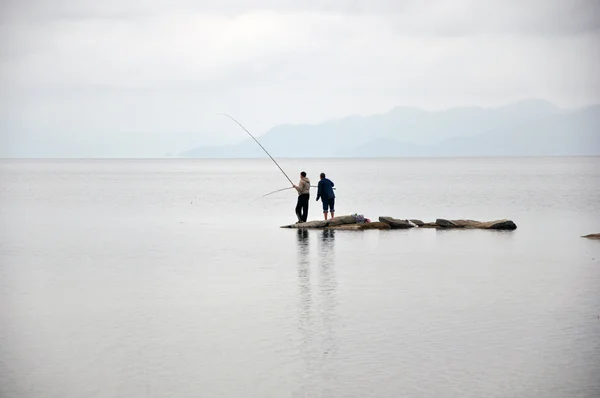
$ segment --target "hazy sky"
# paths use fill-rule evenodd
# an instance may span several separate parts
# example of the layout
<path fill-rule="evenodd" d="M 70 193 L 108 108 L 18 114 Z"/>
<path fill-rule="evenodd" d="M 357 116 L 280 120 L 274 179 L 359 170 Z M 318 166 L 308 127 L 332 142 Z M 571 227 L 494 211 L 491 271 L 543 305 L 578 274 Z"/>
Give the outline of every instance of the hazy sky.
<path fill-rule="evenodd" d="M 62 155 L 160 155 L 200 145 L 244 140 L 245 134 L 230 121 L 214 113 L 227 112 L 238 118 L 252 132 L 259 134 L 280 123 L 312 123 L 353 114 L 365 115 L 384 112 L 397 105 L 408 105 L 434 109 L 465 105 L 493 106 L 528 97 L 544 98 L 566 108 L 600 101 L 600 0 L 436 0 L 432 1 L 392 0 L 351 1 L 231 0 L 93 0 L 0 0 L 0 155 L 30 153 Z"/>

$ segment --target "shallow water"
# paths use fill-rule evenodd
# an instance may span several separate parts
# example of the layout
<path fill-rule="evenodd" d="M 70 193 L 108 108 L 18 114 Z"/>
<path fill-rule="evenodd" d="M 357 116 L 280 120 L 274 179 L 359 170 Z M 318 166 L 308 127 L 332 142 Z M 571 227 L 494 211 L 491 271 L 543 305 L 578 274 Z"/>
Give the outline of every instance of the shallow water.
<path fill-rule="evenodd" d="M 337 186 L 337 215 L 359 212 L 373 219 L 381 215 L 430 221 L 436 218 L 511 219 L 519 225 L 517 231 L 300 231 L 277 228 L 294 220 L 295 192 L 287 191 L 261 198 L 266 193 L 290 184 L 269 160 L 4 160 L 0 164 L 0 397 L 240 397 L 510 397 L 596 397 L 600 395 L 600 244 L 579 236 L 600 231 L 600 158 L 548 159 L 475 159 L 281 160 L 281 165 L 295 181 L 300 170 L 306 170 L 316 186 L 319 172 L 325 171 Z M 313 192 L 309 219 L 322 218 Z"/>

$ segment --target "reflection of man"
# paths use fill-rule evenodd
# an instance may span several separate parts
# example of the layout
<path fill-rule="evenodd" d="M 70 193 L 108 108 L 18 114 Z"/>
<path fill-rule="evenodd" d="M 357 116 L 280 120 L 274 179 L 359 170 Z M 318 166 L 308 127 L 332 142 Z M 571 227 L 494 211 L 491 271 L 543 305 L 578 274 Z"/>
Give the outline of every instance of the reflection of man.
<path fill-rule="evenodd" d="M 325 229 L 323 230 L 322 239 L 325 244 L 331 242 L 332 245 L 335 237 L 335 230 L 331 229 Z"/>
<path fill-rule="evenodd" d="M 331 256 L 334 252 L 335 238 L 335 230 L 331 229 L 324 229 L 321 233 L 320 252 L 321 254 L 320 259 L 324 264 L 328 264 L 335 259 Z"/>
<path fill-rule="evenodd" d="M 308 242 L 308 230 L 299 228 L 297 231 L 297 235 L 298 241 L 301 247 L 304 248 L 307 246 Z"/>
<path fill-rule="evenodd" d="M 304 371 L 307 375 L 314 371 L 314 353 L 317 349 L 314 342 L 319 332 L 313 318 L 313 304 L 314 300 L 311 285 L 311 272 L 309 230 L 298 227 L 297 232 L 297 242 L 298 246 L 297 253 L 297 286 L 298 290 L 297 303 L 297 330 L 300 340 L 299 348 L 301 357 L 306 367 Z M 310 382 L 308 377 L 305 382 L 301 387 L 302 392 L 311 392 L 314 388 L 315 384 Z"/>
<path fill-rule="evenodd" d="M 324 379 L 328 379 L 336 377 L 329 362 L 332 358 L 336 358 L 338 350 L 338 343 L 336 334 L 336 330 L 340 328 L 340 319 L 337 312 L 338 303 L 337 294 L 337 289 L 335 243 L 335 230 L 326 229 L 322 231 L 321 241 L 319 241 L 318 260 L 318 300 L 314 301 L 318 305 L 317 310 L 320 315 L 321 325 L 318 332 L 322 336 L 319 346 L 327 355 L 323 358 L 322 375 Z"/>
<path fill-rule="evenodd" d="M 309 238 L 309 234 L 308 230 L 299 228 L 297 231 L 298 249 L 300 255 L 300 259 L 301 263 L 308 263 Z"/>

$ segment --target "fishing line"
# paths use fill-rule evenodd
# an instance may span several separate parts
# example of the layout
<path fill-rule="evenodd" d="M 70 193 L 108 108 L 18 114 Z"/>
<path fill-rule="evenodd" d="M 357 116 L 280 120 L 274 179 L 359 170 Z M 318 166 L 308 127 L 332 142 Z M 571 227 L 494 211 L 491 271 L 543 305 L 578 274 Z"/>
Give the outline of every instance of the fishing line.
<path fill-rule="evenodd" d="M 229 118 L 239 125 L 243 130 L 247 132 L 250 137 L 258 144 L 278 167 L 288 180 L 293 187 L 294 184 L 287 174 L 286 174 L 280 166 L 275 160 L 269 153 L 252 134 L 240 123 L 234 118 L 233 117 L 229 115 L 224 113 L 220 113 L 220 115 L 223 115 Z"/>
<path fill-rule="evenodd" d="M 280 192 L 286 190 L 294 188 L 292 187 L 285 187 L 287 188 L 283 188 L 266 194 L 261 197 L 263 198 L 269 195 Z"/>
<path fill-rule="evenodd" d="M 261 197 L 265 197 L 272 194 L 280 192 L 286 190 L 294 188 L 292 187 L 286 187 L 266 194 Z M 312 186 L 312 185 L 309 187 L 314 188 L 318 188 L 318 186 Z M 333 189 L 335 190 L 336 188 L 334 187 Z"/>

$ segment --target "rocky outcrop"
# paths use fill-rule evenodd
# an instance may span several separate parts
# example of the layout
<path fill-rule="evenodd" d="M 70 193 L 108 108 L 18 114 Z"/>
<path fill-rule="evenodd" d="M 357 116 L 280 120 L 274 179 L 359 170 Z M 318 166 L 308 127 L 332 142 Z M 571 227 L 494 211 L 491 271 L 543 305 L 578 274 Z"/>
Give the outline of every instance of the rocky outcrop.
<path fill-rule="evenodd" d="M 451 221 L 443 219 L 436 219 L 435 224 L 443 228 L 459 228 L 459 226 L 455 223 Z"/>
<path fill-rule="evenodd" d="M 403 220 L 385 216 L 379 217 L 379 222 L 357 223 L 353 216 L 341 216 L 330 220 L 325 220 L 311 221 L 304 223 L 299 223 L 283 226 L 280 228 L 313 229 L 328 229 L 351 230 L 384 229 L 408 229 L 417 227 L 422 228 L 449 229 L 477 229 L 500 230 L 513 230 L 517 228 L 516 224 L 512 221 L 506 219 L 491 221 L 459 220 L 454 220 L 438 219 L 434 222 L 424 223 L 419 220 Z M 592 234 L 584 237 L 592 239 L 600 239 L 600 234 Z"/>
<path fill-rule="evenodd" d="M 581 237 L 595 240 L 600 240 L 600 233 L 597 233 L 593 234 L 589 234 Z"/>
<path fill-rule="evenodd" d="M 324 220 L 310 221 L 303 223 L 299 223 L 283 226 L 280 228 L 320 229 L 327 228 L 335 228 L 347 225 L 363 225 L 361 224 L 357 224 L 355 218 L 351 216 L 339 216 L 329 220 Z"/>
<path fill-rule="evenodd" d="M 458 220 L 454 221 L 456 224 L 461 225 L 465 228 L 485 229 L 500 230 L 515 230 L 517 227 L 515 223 L 510 220 L 505 219 L 499 220 L 486 222 L 482 222 L 470 220 Z"/>
<path fill-rule="evenodd" d="M 456 228 L 473 229 L 482 229 L 505 230 L 513 230 L 517 228 L 516 224 L 513 221 L 504 219 L 503 220 L 487 221 L 486 222 L 471 220 L 454 220 L 438 219 L 432 223 L 427 223 L 421 226 L 427 228 L 450 229 Z"/>
<path fill-rule="evenodd" d="M 337 226 L 349 224 L 356 224 L 356 220 L 354 217 L 350 216 L 338 216 L 333 219 L 329 220 L 328 221 L 328 226 Z"/>
<path fill-rule="evenodd" d="M 328 221 L 322 220 L 318 220 L 316 221 L 310 221 L 303 223 L 298 223 L 282 227 L 283 228 L 313 228 L 317 229 L 320 228 L 324 228 L 328 226 Z"/>
<path fill-rule="evenodd" d="M 380 222 L 371 222 L 369 223 L 353 224 L 349 224 L 329 227 L 328 229 L 345 230 L 365 230 L 374 229 L 383 230 L 390 229 L 390 225 L 386 223 Z"/>
<path fill-rule="evenodd" d="M 387 224 L 390 225 L 391 229 L 405 229 L 414 228 L 415 226 L 416 225 L 412 223 L 407 220 L 403 220 L 392 218 L 393 217 L 381 216 L 383 217 L 379 217 L 379 221 Z"/>

